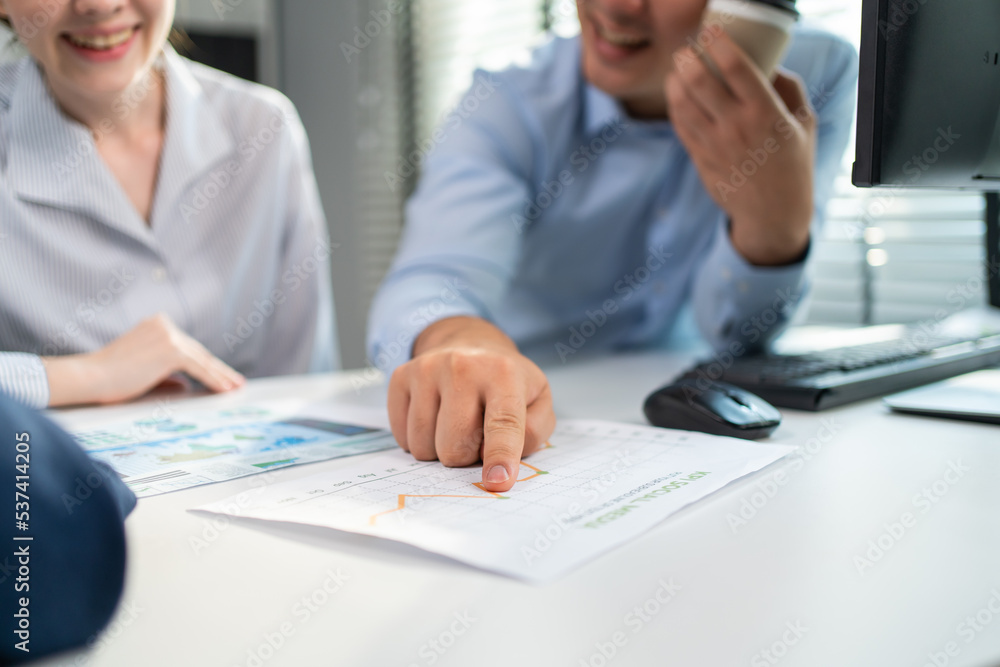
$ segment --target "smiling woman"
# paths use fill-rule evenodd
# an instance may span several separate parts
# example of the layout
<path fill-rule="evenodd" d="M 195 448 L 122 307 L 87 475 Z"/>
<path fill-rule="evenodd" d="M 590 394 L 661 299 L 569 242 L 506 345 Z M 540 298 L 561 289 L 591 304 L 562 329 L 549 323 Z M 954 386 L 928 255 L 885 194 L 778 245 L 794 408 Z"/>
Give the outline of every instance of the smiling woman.
<path fill-rule="evenodd" d="M 30 56 L 0 67 L 0 135 L 12 138 L 0 148 L 0 293 L 0 389 L 38 406 L 127 400 L 181 373 L 214 391 L 234 390 L 248 376 L 296 373 L 334 368 L 332 304 L 328 281 L 330 247 L 303 128 L 291 103 L 278 93 L 184 60 L 166 42 L 174 18 L 175 0 L 98 0 L 40 5 L 33 0 L 0 0 L 0 15 Z M 301 277 L 293 271 L 308 259 L 316 269 Z"/>

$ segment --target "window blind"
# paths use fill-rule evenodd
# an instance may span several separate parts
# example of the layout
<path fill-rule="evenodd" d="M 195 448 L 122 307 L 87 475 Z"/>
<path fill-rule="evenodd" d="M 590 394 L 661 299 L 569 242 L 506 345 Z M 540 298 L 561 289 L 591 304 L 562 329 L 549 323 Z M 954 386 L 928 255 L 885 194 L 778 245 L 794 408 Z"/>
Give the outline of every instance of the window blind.
<path fill-rule="evenodd" d="M 443 116 L 453 107 L 471 83 L 474 70 L 479 67 L 497 69 L 528 57 L 531 48 L 543 34 L 542 0 L 413 0 L 401 4 L 403 8 L 386 33 L 359 54 L 360 104 L 358 147 L 361 166 L 358 185 L 360 196 L 359 224 L 364 226 L 366 272 L 362 281 L 363 300 L 368 305 L 395 254 L 403 223 L 403 206 L 417 179 L 430 138 Z M 385 8 L 385 0 L 361 0 L 360 16 Z"/>
<path fill-rule="evenodd" d="M 541 38 L 543 26 L 542 2 L 537 0 L 413 0 L 413 62 L 415 105 L 417 119 L 416 136 L 418 143 L 431 135 L 442 118 L 454 105 L 471 84 L 475 68 L 501 69 L 515 62 L 527 62 L 531 47 Z"/>
<path fill-rule="evenodd" d="M 407 111 L 410 106 L 409 74 L 407 69 L 412 18 L 410 4 L 404 2 L 383 28 L 371 31 L 374 35 L 369 42 L 360 41 L 366 48 L 354 56 L 358 63 L 358 172 L 356 184 L 358 196 L 357 221 L 362 230 L 363 273 L 356 287 L 365 313 L 394 256 L 403 224 L 402 210 L 406 189 L 396 184 L 401 156 L 406 154 Z M 371 17 L 385 11 L 387 6 L 385 0 L 358 0 L 358 17 Z"/>

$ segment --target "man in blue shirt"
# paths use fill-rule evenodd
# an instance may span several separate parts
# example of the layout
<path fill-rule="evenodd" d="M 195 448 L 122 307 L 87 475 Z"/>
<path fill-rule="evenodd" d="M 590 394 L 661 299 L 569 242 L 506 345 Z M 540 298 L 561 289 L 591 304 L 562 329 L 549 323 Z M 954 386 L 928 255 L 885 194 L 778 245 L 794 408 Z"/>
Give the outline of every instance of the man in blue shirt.
<path fill-rule="evenodd" d="M 461 467 L 482 459 L 485 488 L 503 492 L 514 484 L 520 458 L 538 449 L 553 432 L 555 421 L 548 382 L 532 359 L 568 359 L 580 352 L 665 344 L 682 309 L 689 305 L 703 337 L 718 351 L 758 348 L 779 333 L 805 291 L 804 267 L 848 139 L 853 114 L 857 62 L 852 46 L 824 32 L 799 25 L 782 68 L 771 82 L 723 32 L 700 26 L 706 0 L 578 0 L 581 37 L 555 40 L 538 50 L 531 65 L 494 74 L 478 73 L 468 94 L 438 132 L 421 181 L 407 208 L 407 224 L 397 257 L 373 305 L 369 329 L 371 360 L 391 377 L 388 402 L 390 421 L 398 443 L 417 458 Z"/>

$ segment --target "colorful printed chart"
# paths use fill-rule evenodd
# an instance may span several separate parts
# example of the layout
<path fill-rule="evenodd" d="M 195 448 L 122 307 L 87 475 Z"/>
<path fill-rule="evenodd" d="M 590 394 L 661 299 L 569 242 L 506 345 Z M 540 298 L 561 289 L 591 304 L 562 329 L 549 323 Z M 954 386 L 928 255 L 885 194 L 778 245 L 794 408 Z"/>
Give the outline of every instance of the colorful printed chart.
<path fill-rule="evenodd" d="M 195 412 L 147 419 L 78 431 L 73 434 L 90 455 L 109 464 L 140 498 L 210 483 L 229 480 L 273 469 L 391 448 L 396 445 L 390 434 L 384 430 L 330 421 L 310 416 L 281 417 L 264 408 L 249 407 L 233 410 Z"/>

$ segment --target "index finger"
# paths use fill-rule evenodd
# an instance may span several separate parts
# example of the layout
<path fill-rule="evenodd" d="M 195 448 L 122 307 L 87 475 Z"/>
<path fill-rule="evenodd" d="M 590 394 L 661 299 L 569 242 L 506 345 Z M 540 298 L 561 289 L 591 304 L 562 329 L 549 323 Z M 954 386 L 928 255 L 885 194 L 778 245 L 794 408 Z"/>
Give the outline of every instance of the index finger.
<path fill-rule="evenodd" d="M 527 409 L 524 395 L 506 394 L 497 396 L 487 396 L 484 413 L 483 484 L 486 490 L 492 492 L 507 491 L 513 486 L 520 468 L 521 455 L 524 448 Z"/>

